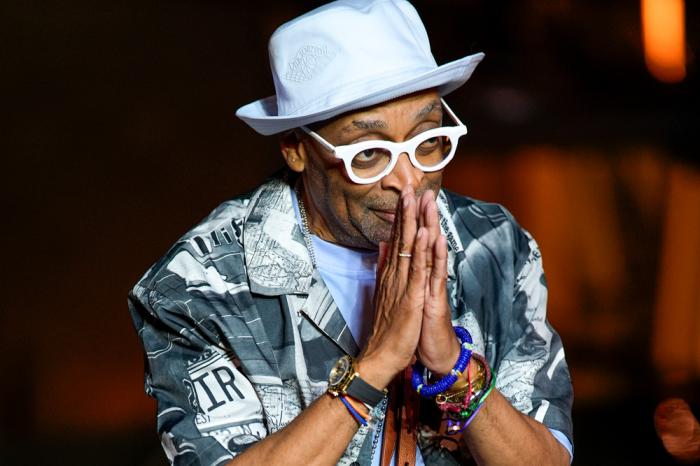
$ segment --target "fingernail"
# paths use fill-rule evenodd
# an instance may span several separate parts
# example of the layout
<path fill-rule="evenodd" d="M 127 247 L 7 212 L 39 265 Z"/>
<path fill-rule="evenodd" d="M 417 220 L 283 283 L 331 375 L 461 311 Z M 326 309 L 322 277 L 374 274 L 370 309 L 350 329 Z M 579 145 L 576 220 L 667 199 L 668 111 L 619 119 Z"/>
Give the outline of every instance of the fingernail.
<path fill-rule="evenodd" d="M 404 197 L 403 200 L 403 206 L 404 208 L 408 207 L 409 202 L 409 198 L 408 197 Z"/>

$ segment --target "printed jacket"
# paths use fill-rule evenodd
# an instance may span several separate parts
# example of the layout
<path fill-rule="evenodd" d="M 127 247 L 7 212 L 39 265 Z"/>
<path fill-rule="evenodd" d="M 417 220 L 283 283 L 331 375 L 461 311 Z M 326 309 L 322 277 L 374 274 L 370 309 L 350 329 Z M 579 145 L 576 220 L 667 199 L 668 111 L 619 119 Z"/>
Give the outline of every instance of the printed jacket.
<path fill-rule="evenodd" d="M 167 457 L 174 465 L 216 465 L 225 463 L 250 445 L 287 425 L 326 390 L 330 368 L 342 354 L 358 355 L 358 347 L 318 271 L 312 265 L 292 204 L 291 188 L 283 178 L 274 178 L 250 193 L 224 203 L 174 245 L 167 254 L 148 270 L 129 295 L 129 309 L 145 351 L 145 391 L 157 401 L 157 428 Z M 497 375 L 496 388 L 519 410 L 572 439 L 571 407 L 573 394 L 561 340 L 546 319 L 547 291 L 539 249 L 530 235 L 519 226 L 504 208 L 441 190 L 438 200 L 442 230 L 449 242 L 448 291 L 454 324 L 466 327 L 472 334 L 477 352 L 484 355 Z M 370 464 L 373 436 L 362 426 L 352 440 L 338 464 Z M 456 464 L 449 454 L 436 448 L 429 435 L 421 435 L 421 452 L 427 465 Z M 426 404 L 425 434 L 431 405 Z"/>

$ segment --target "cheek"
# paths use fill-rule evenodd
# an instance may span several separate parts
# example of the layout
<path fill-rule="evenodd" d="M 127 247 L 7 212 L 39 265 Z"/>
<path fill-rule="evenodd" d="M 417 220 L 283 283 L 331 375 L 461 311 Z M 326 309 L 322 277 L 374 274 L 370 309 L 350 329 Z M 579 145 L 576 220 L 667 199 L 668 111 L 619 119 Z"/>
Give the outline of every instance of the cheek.
<path fill-rule="evenodd" d="M 388 241 L 391 233 L 392 224 L 378 216 L 373 209 L 392 209 L 396 204 L 398 197 L 395 193 L 377 190 L 370 187 L 360 190 L 353 190 L 345 193 L 348 216 L 349 221 L 355 230 L 371 244 L 375 246 L 381 241 Z"/>
<path fill-rule="evenodd" d="M 431 190 L 437 195 L 439 190 L 441 186 L 443 170 L 436 172 L 425 173 L 423 180 L 423 183 L 421 183 L 423 190 Z"/>
<path fill-rule="evenodd" d="M 355 217 L 362 216 L 366 209 L 364 200 L 368 190 L 365 186 L 356 185 L 347 180 L 342 170 L 315 165 L 309 167 L 310 181 L 317 199 L 316 205 L 320 209 L 330 228 L 335 230 L 340 226 L 341 230 L 348 231 Z M 334 231 L 335 236 L 342 232 Z"/>
<path fill-rule="evenodd" d="M 342 212 L 349 218 L 351 223 L 355 223 L 353 220 L 366 217 L 370 212 L 369 207 L 372 206 L 370 192 L 366 189 L 347 189 L 338 194 L 338 198 L 342 198 L 342 206 L 338 212 Z"/>

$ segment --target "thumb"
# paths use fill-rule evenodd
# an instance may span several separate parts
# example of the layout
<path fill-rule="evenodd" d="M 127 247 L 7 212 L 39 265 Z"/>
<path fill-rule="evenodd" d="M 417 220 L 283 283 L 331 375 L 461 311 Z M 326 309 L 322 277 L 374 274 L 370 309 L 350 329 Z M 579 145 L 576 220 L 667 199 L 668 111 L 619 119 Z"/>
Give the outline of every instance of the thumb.
<path fill-rule="evenodd" d="M 386 242 L 382 241 L 380 241 L 379 246 L 379 253 L 377 267 L 377 273 L 380 274 L 378 273 L 383 269 L 387 254 L 387 249 L 388 247 Z"/>

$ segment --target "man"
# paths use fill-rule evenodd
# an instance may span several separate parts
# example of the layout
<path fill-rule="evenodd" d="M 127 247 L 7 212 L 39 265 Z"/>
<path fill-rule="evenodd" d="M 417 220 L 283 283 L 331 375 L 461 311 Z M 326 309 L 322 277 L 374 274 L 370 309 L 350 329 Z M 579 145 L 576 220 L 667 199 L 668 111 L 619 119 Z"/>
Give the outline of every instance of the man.
<path fill-rule="evenodd" d="M 158 401 L 158 429 L 166 454 L 174 464 L 457 464 L 472 460 L 479 464 L 569 464 L 571 452 L 571 385 L 560 339 L 545 319 L 546 290 L 537 244 L 500 206 L 478 202 L 440 189 L 442 173 L 466 128 L 441 98 L 467 81 L 483 54 L 477 54 L 437 67 L 423 26 L 413 6 L 402 0 L 336 1 L 281 26 L 270 39 L 270 59 L 277 95 L 240 108 L 236 114 L 261 134 L 281 134 L 281 151 L 289 170 L 249 193 L 225 203 L 179 241 L 137 284 L 130 296 L 130 309 L 147 355 L 146 392 Z M 423 395 L 437 391 L 418 404 L 416 391 Z"/>

